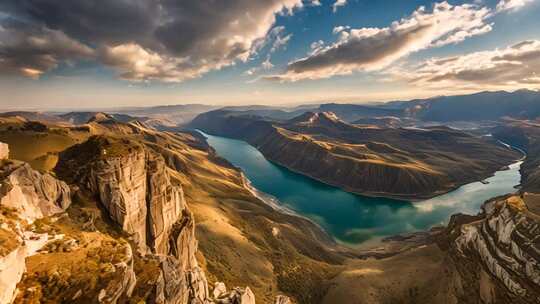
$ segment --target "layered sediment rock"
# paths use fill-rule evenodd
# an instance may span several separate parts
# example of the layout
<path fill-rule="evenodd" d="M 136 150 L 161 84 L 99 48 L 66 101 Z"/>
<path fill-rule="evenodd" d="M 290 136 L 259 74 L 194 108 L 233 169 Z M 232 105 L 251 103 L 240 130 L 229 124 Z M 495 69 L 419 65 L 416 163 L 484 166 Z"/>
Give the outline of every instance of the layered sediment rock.
<path fill-rule="evenodd" d="M 487 202 L 482 208 L 482 213 L 477 216 L 470 216 L 458 215 L 453 217 L 447 231 L 449 256 L 456 270 L 458 279 L 455 288 L 459 303 L 540 303 L 540 241 L 538 237 L 540 230 L 540 217 L 530 211 L 522 196 L 511 196 L 506 198 L 500 198 Z"/>

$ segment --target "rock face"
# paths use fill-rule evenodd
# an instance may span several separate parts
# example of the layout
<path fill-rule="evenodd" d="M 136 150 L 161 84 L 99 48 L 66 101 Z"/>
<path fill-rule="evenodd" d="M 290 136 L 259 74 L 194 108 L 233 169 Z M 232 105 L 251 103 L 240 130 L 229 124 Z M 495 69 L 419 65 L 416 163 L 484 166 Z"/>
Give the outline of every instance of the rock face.
<path fill-rule="evenodd" d="M 52 175 L 39 173 L 24 163 L 8 160 L 0 161 L 0 304 L 31 302 L 116 303 L 139 302 L 167 304 L 210 304 L 214 303 L 255 304 L 255 296 L 249 287 L 228 289 L 223 285 L 210 294 L 206 277 L 196 258 L 198 248 L 194 218 L 186 203 L 182 187 L 171 170 L 180 170 L 166 162 L 159 149 L 153 149 L 144 141 L 128 140 L 98 135 L 61 153 L 55 172 L 61 181 Z M 290 303 L 287 297 L 279 297 L 275 303 Z"/>
<path fill-rule="evenodd" d="M 0 142 L 0 160 L 9 158 L 9 148 L 7 144 L 3 143 Z"/>
<path fill-rule="evenodd" d="M 100 201 L 107 210 L 110 217 L 121 226 L 124 231 L 134 235 L 136 244 L 139 244 L 141 249 L 146 249 L 146 240 L 147 232 L 146 228 L 147 212 L 146 194 L 147 190 L 146 175 L 146 157 L 144 151 L 136 151 L 123 157 L 107 158 L 91 163 L 87 170 L 87 176 L 84 182 L 90 191 L 98 195 Z"/>
<path fill-rule="evenodd" d="M 17 283 L 21 280 L 26 268 L 25 259 L 29 256 L 33 254 L 44 245 L 48 240 L 47 235 L 36 235 L 29 233 L 25 233 L 19 230 L 18 229 L 14 235 L 18 243 L 17 247 L 6 255 L 0 258 L 0 303 L 3 304 L 11 303 L 15 295 Z"/>
<path fill-rule="evenodd" d="M 0 188 L 0 205 L 16 209 L 20 217 L 30 222 L 36 219 L 55 214 L 68 208 L 71 202 L 70 197 L 70 190 L 66 183 L 60 181 L 48 174 L 42 174 L 32 169 L 28 164 L 22 163 L 9 163 L 0 168 L 2 176 L 6 176 L 2 182 Z"/>
<path fill-rule="evenodd" d="M 131 234 L 141 253 L 150 253 L 165 257 L 159 259 L 162 274 L 155 295 L 156 300 L 163 301 L 157 303 L 204 303 L 210 299 L 205 275 L 199 267 L 196 259 L 197 245 L 193 216 L 187 208 L 181 186 L 173 183 L 163 157 L 139 144 L 131 141 L 127 142 L 112 138 L 95 137 L 82 144 L 73 147 L 62 154 L 58 167 L 59 174 L 64 174 L 68 171 L 77 171 L 74 181 L 96 196 L 107 211 L 112 220 L 119 224 L 125 232 Z M 88 155 L 89 151 L 95 154 Z"/>
<path fill-rule="evenodd" d="M 529 210 L 522 196 L 511 196 L 511 197 L 495 199 L 486 203 L 482 208 L 483 213 L 475 217 L 459 215 L 453 217 L 448 228 L 448 249 L 459 279 L 456 286 L 459 303 L 516 303 L 540 303 L 540 241 L 538 237 L 540 230 L 540 217 Z"/>
<path fill-rule="evenodd" d="M 99 303 L 115 303 L 123 296 L 130 297 L 135 287 L 137 279 L 133 267 L 133 254 L 130 246 L 124 246 L 124 261 L 114 264 L 115 272 L 115 279 L 111 280 L 104 289 L 101 290 L 98 296 Z"/>
<path fill-rule="evenodd" d="M 2 237 L 0 244 L 0 304 L 9 303 L 13 300 L 17 284 L 21 279 L 25 269 L 25 258 L 33 254 L 47 242 L 47 235 L 25 231 L 25 225 L 38 219 L 64 211 L 71 203 L 69 186 L 48 174 L 42 174 L 32 169 L 28 164 L 8 162 L 0 166 L 0 207 L 3 213 L 0 217 L 0 233 Z M 8 148 L 6 144 L 1 144 L 0 149 L 6 159 Z"/>

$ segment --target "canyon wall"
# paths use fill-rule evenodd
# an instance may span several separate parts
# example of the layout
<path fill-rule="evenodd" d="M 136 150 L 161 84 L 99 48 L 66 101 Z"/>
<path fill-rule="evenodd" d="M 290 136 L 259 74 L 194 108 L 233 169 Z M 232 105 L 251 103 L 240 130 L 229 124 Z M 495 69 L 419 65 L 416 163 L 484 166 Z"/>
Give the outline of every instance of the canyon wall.
<path fill-rule="evenodd" d="M 454 215 L 444 235 L 448 237 L 441 245 L 449 251 L 449 261 L 452 265 L 457 278 L 454 286 L 459 303 L 540 303 L 540 241 L 538 237 L 540 230 L 540 217 L 529 209 L 538 203 L 536 197 L 527 194 L 497 198 L 485 203 L 482 208 L 482 212 L 477 216 Z"/>

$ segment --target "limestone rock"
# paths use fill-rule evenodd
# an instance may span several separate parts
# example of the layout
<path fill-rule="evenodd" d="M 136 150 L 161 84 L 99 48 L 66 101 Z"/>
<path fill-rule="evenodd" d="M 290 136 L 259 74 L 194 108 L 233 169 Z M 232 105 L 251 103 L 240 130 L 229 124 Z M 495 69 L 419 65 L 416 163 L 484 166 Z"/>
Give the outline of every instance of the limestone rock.
<path fill-rule="evenodd" d="M 64 211 L 71 203 L 69 186 L 48 174 L 41 174 L 31 168 L 28 164 L 16 163 L 9 163 L 0 168 L 0 176 L 4 176 L 0 183 L 0 206 L 15 209 L 15 215 L 10 218 L 0 217 L 2 236 L 7 239 L 1 239 L 0 270 L 0 304 L 8 303 L 12 301 L 17 283 L 21 280 L 26 267 L 24 260 L 45 245 L 48 239 L 47 234 L 37 234 L 24 230 L 24 221 L 29 222 Z M 13 246 L 5 246 L 9 242 Z"/>
<path fill-rule="evenodd" d="M 456 216 L 451 221 L 447 230 L 450 237 L 449 250 L 451 259 L 455 265 L 460 279 L 463 292 L 458 297 L 460 303 L 475 303 L 478 298 L 484 303 L 540 303 L 540 241 L 538 237 L 540 230 L 540 220 L 538 216 L 529 212 L 521 196 L 512 196 L 507 198 L 499 198 L 485 203 L 482 208 L 483 212 L 477 217 Z"/>
<path fill-rule="evenodd" d="M 42 174 L 37 171 L 32 169 L 29 164 L 11 163 L 1 168 L 2 176 L 6 176 L 0 183 L 0 205 L 16 209 L 20 217 L 30 222 L 43 217 L 48 216 L 64 211 L 71 204 L 70 190 L 66 183 L 58 180 L 49 174 Z"/>
<path fill-rule="evenodd" d="M 61 154 L 57 172 L 67 178 L 76 170 L 79 170 L 72 180 L 97 197 L 114 221 L 120 225 L 125 232 L 132 234 L 141 254 L 153 256 L 159 260 L 161 273 L 155 288 L 154 297 L 156 303 L 207 303 L 209 293 L 205 274 L 199 267 L 196 259 L 197 245 L 193 215 L 187 208 L 181 185 L 175 184 L 171 181 L 169 170 L 162 156 L 143 145 L 129 141 L 121 141 L 111 138 L 95 137 L 85 143 L 73 147 Z"/>
<path fill-rule="evenodd" d="M 289 297 L 284 296 L 280 295 L 276 297 L 275 304 L 292 304 L 292 303 Z"/>
<path fill-rule="evenodd" d="M 218 282 L 216 283 L 215 284 L 214 289 L 212 293 L 213 297 L 214 298 L 216 299 L 221 297 L 222 295 L 226 294 L 227 290 L 225 284 L 222 282 Z"/>
<path fill-rule="evenodd" d="M 102 289 L 98 298 L 98 302 L 106 304 L 112 303 L 116 303 L 120 297 L 124 295 L 129 298 L 132 293 L 136 283 L 136 278 L 133 266 L 133 256 L 131 248 L 128 244 L 125 248 L 125 261 L 122 261 L 114 265 L 114 270 L 115 276 L 114 280 L 110 281 L 105 289 Z"/>
<path fill-rule="evenodd" d="M 121 226 L 123 230 L 135 236 L 135 242 L 139 245 L 141 249 L 146 249 L 146 218 L 147 214 L 146 193 L 147 188 L 146 179 L 146 157 L 144 151 L 137 151 L 124 156 L 112 158 L 108 158 L 94 162 L 90 167 L 88 172 L 87 183 L 88 188 L 99 196 L 101 202 L 107 210 L 110 217 Z"/>
<path fill-rule="evenodd" d="M 229 293 L 221 293 L 219 297 L 214 299 L 214 302 L 218 304 L 255 304 L 255 297 L 253 293 L 249 287 L 243 288 L 237 287 L 232 289 Z"/>
<path fill-rule="evenodd" d="M 147 156 L 147 192 L 146 196 L 148 209 L 149 239 L 149 243 L 154 252 L 164 254 L 169 253 L 169 241 L 171 230 L 180 217 L 186 206 L 182 188 L 171 183 L 167 168 L 162 157 L 149 153 Z"/>
<path fill-rule="evenodd" d="M 8 159 L 9 157 L 9 146 L 7 144 L 3 143 L 0 142 L 0 160 L 4 159 Z"/>
<path fill-rule="evenodd" d="M 5 256 L 0 257 L 0 304 L 4 304 L 11 303 L 15 295 L 16 287 L 17 283 L 21 280 L 26 268 L 25 261 L 26 257 L 32 255 L 44 245 L 45 245 L 48 239 L 46 234 L 41 235 L 37 235 L 30 233 L 24 233 L 16 237 L 20 240 L 18 247 Z"/>

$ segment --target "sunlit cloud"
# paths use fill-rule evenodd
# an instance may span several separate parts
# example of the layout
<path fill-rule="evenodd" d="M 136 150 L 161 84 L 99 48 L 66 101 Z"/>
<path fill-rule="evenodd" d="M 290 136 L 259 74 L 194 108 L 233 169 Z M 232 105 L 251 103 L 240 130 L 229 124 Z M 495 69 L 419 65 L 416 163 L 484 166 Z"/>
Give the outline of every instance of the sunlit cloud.
<path fill-rule="evenodd" d="M 185 1 L 154 1 L 150 0 L 130 1 L 106 1 L 99 5 L 87 5 L 81 1 L 60 2 L 55 0 L 31 1 L 7 0 L 0 3 L 0 11 L 5 17 L 0 20 L 1 37 L 0 54 L 0 73 L 18 74 L 35 77 L 56 68 L 62 62 L 91 59 L 113 67 L 125 79 L 138 81 L 157 80 L 176 82 L 199 77 L 207 72 L 247 61 L 257 50 L 257 44 L 269 34 L 279 14 L 292 14 L 295 9 L 302 8 L 305 3 L 317 4 L 312 1 L 294 0 L 234 0 L 223 2 L 207 0 Z M 284 34 L 281 28 L 271 47 L 274 52 L 284 47 L 293 36 Z M 36 42 L 30 44 L 24 37 L 35 34 Z M 25 25 L 13 20 L 26 20 Z"/>
<path fill-rule="evenodd" d="M 382 28 L 372 28 L 350 29 L 346 27 L 339 27 L 333 30 L 339 35 L 337 42 L 327 46 L 318 48 L 306 57 L 288 63 L 285 73 L 265 77 L 268 79 L 282 81 L 295 81 L 305 79 L 316 79 L 327 78 L 337 75 L 347 75 L 357 71 L 374 71 L 384 69 L 397 60 L 415 52 L 422 50 L 461 42 L 468 38 L 490 32 L 493 26 L 486 21 L 491 15 L 491 9 L 471 4 L 466 4 L 455 6 L 445 2 L 434 4 L 432 10 L 428 10 L 424 7 L 420 7 L 409 16 L 398 21 L 393 22 L 390 26 Z"/>
<path fill-rule="evenodd" d="M 522 8 L 528 4 L 534 1 L 535 0 L 501 0 L 497 5 L 496 9 L 498 12 L 505 11 L 516 11 Z"/>
<path fill-rule="evenodd" d="M 540 40 L 528 40 L 504 48 L 487 51 L 475 52 L 466 55 L 434 58 L 416 64 L 397 67 L 389 71 L 395 80 L 404 80 L 416 86 L 424 88 L 453 88 L 457 89 L 476 88 L 510 89 L 518 87 L 531 88 L 540 88 Z"/>
<path fill-rule="evenodd" d="M 332 9 L 334 13 L 337 12 L 338 8 L 347 5 L 347 0 L 336 0 L 332 6 Z"/>

